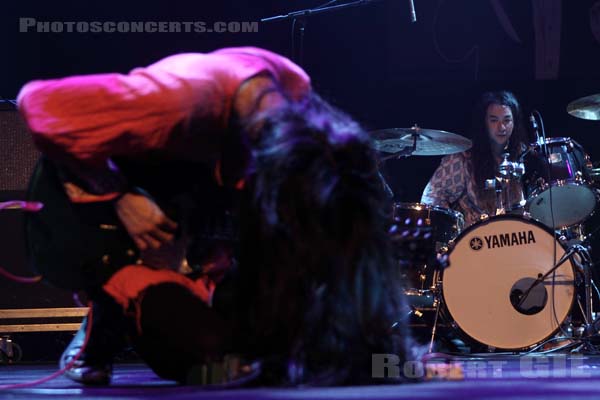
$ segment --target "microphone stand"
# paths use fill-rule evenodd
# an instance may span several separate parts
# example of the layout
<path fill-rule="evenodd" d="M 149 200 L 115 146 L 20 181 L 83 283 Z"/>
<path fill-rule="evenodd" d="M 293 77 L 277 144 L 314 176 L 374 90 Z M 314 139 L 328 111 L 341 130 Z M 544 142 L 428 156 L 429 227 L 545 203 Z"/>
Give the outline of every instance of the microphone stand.
<path fill-rule="evenodd" d="M 270 22 L 290 19 L 302 17 L 306 17 L 317 14 L 335 11 L 347 8 L 354 7 L 358 7 L 379 1 L 381 0 L 357 0 L 352 2 L 336 5 L 326 7 L 307 9 L 295 11 L 291 12 L 287 14 L 263 18 L 259 21 L 264 22 Z"/>
<path fill-rule="evenodd" d="M 359 7 L 371 4 L 382 0 L 356 0 L 351 2 L 342 4 L 323 7 L 312 8 L 289 12 L 288 14 L 266 17 L 261 19 L 260 22 L 271 22 L 287 20 L 298 20 L 300 24 L 300 53 L 296 60 L 302 65 L 303 54 L 304 38 L 307 18 L 313 15 L 324 13 L 337 11 L 348 8 L 355 7 Z"/>
<path fill-rule="evenodd" d="M 514 307 L 519 308 L 527 298 L 529 294 L 534 288 L 545 280 L 549 276 L 554 272 L 571 257 L 577 252 L 577 247 L 571 247 L 561 258 L 555 265 L 542 276 L 538 277 L 519 298 L 519 302 Z"/>
<path fill-rule="evenodd" d="M 533 288 L 541 283 L 551 274 L 555 271 L 570 258 L 583 276 L 584 292 L 584 305 L 582 310 L 584 321 L 583 331 L 580 339 L 583 343 L 583 348 L 593 354 L 597 354 L 598 350 L 589 340 L 597 336 L 600 329 L 600 315 L 594 319 L 592 285 L 591 269 L 593 265 L 589 253 L 589 249 L 582 244 L 589 238 L 580 244 L 572 246 L 568 250 L 554 266 L 544 275 L 536 279 L 520 297 L 518 303 L 514 306 L 518 309 L 526 299 Z M 580 261 L 572 256 L 577 253 L 581 257 Z"/>

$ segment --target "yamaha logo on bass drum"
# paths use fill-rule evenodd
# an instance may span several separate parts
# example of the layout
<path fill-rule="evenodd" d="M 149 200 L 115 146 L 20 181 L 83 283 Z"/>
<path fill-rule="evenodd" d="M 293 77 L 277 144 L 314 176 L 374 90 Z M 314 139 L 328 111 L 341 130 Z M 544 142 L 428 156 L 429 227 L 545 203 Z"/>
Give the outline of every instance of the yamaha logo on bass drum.
<path fill-rule="evenodd" d="M 472 250 L 479 251 L 485 247 L 488 249 L 516 246 L 527 245 L 532 243 L 536 243 L 534 232 L 530 230 L 528 231 L 524 231 L 485 236 L 483 238 L 476 236 L 471 239 L 469 243 Z"/>

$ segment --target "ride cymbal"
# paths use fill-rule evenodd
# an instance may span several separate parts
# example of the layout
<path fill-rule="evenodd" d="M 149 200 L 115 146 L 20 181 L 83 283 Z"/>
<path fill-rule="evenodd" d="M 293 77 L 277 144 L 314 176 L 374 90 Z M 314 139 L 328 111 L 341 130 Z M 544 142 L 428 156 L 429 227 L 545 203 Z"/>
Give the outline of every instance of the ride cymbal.
<path fill-rule="evenodd" d="M 381 152 L 392 154 L 401 153 L 399 156 L 417 155 L 422 156 L 432 156 L 453 154 L 467 150 L 472 146 L 471 140 L 457 134 L 439 130 L 425 129 L 416 126 L 411 128 L 393 128 L 371 131 L 369 135 L 373 138 L 375 149 Z"/>
<path fill-rule="evenodd" d="M 600 93 L 580 98 L 569 103 L 567 107 L 567 112 L 571 115 L 578 118 L 589 120 L 600 120 Z"/>

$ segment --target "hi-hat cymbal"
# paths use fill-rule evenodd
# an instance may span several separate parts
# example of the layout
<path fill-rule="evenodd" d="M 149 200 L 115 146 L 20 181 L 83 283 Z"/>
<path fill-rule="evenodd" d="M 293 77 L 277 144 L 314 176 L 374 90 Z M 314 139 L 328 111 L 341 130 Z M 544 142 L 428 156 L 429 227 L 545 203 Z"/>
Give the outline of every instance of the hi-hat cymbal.
<path fill-rule="evenodd" d="M 575 100 L 568 104 L 567 108 L 567 112 L 571 115 L 578 118 L 589 120 L 600 120 L 600 94 L 595 94 Z"/>
<path fill-rule="evenodd" d="M 410 128 L 394 128 L 371 131 L 369 135 L 373 138 L 375 145 L 375 149 L 381 152 L 393 154 L 402 152 L 402 155 L 412 155 L 427 156 L 446 155 L 461 152 L 469 149 L 472 145 L 471 140 L 457 134 L 444 131 L 428 129 L 423 129 L 416 126 Z M 414 149 L 411 148 L 415 145 Z"/>

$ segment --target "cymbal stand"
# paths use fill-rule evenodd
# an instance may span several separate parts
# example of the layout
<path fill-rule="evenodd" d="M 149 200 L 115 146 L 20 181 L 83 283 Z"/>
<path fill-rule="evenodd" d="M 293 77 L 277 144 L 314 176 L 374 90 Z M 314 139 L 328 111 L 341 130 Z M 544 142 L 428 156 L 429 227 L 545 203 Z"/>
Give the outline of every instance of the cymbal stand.
<path fill-rule="evenodd" d="M 403 147 L 400 151 L 394 153 L 380 158 L 381 163 L 390 159 L 398 159 L 408 157 L 412 155 L 416 150 L 417 146 L 417 142 L 420 135 L 416 126 L 412 128 L 413 132 L 411 133 L 412 145 Z"/>
<path fill-rule="evenodd" d="M 592 285 L 594 284 L 591 276 L 593 264 L 588 247 L 581 244 L 576 244 L 571 247 L 575 249 L 575 254 L 578 256 L 572 256 L 571 260 L 583 277 L 584 291 L 584 298 L 583 313 L 584 323 L 583 338 L 590 338 L 598 334 L 600 326 L 600 317 L 594 320 L 593 297 Z"/>
<path fill-rule="evenodd" d="M 524 199 L 522 189 L 520 193 L 512 193 L 511 182 L 521 179 L 525 171 L 524 163 L 520 162 L 513 162 L 509 161 L 509 153 L 502 153 L 503 161 L 499 164 L 497 177 L 494 179 L 488 179 L 485 183 L 485 189 L 494 189 L 496 193 L 496 215 L 509 211 L 515 205 L 511 202 L 518 196 L 520 199 Z"/>
<path fill-rule="evenodd" d="M 592 287 L 594 284 L 592 277 L 592 270 L 593 264 L 590 252 L 590 248 L 582 243 L 570 245 L 565 254 L 557 264 L 557 267 L 569 258 L 576 269 L 576 273 L 580 274 L 584 285 L 583 300 L 579 297 L 576 290 L 576 299 L 582 313 L 583 321 L 581 336 L 577 338 L 581 345 L 576 349 L 596 354 L 599 350 L 589 340 L 598 336 L 600 329 L 600 317 L 595 318 L 593 302 L 593 292 Z"/>

